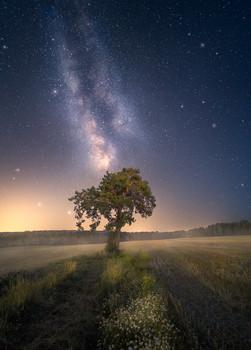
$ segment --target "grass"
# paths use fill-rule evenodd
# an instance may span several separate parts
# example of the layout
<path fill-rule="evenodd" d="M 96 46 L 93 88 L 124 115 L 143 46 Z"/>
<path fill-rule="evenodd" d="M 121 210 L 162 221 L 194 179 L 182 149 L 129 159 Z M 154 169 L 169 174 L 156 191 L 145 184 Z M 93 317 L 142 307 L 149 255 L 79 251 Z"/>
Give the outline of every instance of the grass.
<path fill-rule="evenodd" d="M 73 258 L 74 247 L 57 247 L 56 254 L 69 259 L 44 265 L 46 261 L 54 258 L 42 249 L 41 268 L 31 269 L 32 258 L 29 257 L 29 269 L 5 272 L 0 279 L 0 348 L 7 349 L 151 349 L 250 349 L 248 330 L 250 315 L 250 260 L 251 240 L 248 236 L 240 237 L 225 237 L 181 239 L 164 241 L 136 242 L 125 242 L 120 246 L 127 249 L 116 256 L 110 256 L 100 252 L 93 252 Z M 39 254 L 37 250 L 35 262 L 39 263 Z"/>
<path fill-rule="evenodd" d="M 97 254 L 90 257 L 85 256 L 66 261 L 51 264 L 38 270 L 16 273 L 5 276 L 5 281 L 2 280 L 2 285 L 5 284 L 4 290 L 0 303 L 8 300 L 15 300 L 12 295 L 12 285 L 15 286 L 14 290 L 17 291 L 17 286 L 30 291 L 26 296 L 25 302 L 8 310 L 8 317 L 1 317 L 0 326 L 1 333 L 0 344 L 0 348 L 9 349 L 87 349 L 95 349 L 98 324 L 97 318 L 99 299 L 101 301 L 99 283 L 101 275 L 104 268 L 104 256 Z M 25 283 L 21 284 L 10 282 L 14 278 L 17 282 L 19 274 L 23 275 Z M 40 293 L 35 292 L 35 286 L 39 291 Z M 27 285 L 32 288 L 27 288 Z M 32 295 L 36 297 L 31 298 Z"/>
<path fill-rule="evenodd" d="M 201 283 L 209 288 L 212 292 L 216 294 L 221 301 L 230 311 L 239 313 L 241 315 L 247 318 L 251 315 L 250 294 L 251 287 L 250 264 L 250 259 L 245 257 L 241 257 L 241 251 L 238 257 L 232 257 L 222 251 L 218 251 L 217 253 L 208 251 L 201 251 L 197 252 L 193 251 L 178 251 L 169 254 L 169 259 L 170 259 L 188 274 L 197 278 Z"/>
<path fill-rule="evenodd" d="M 75 272 L 76 268 L 76 262 L 72 261 L 65 261 L 62 265 L 50 268 L 48 272 L 41 278 L 30 279 L 21 275 L 14 278 L 10 279 L 9 286 L 5 288 L 4 294 L 0 300 L 0 314 L 6 317 L 8 316 L 8 312 L 11 312 L 23 307 L 28 303 L 37 299 L 42 292 L 52 289 L 58 283 L 63 279 Z"/>
<path fill-rule="evenodd" d="M 6 335 L 12 331 L 12 321 L 22 310 L 29 309 L 29 305 L 36 305 L 41 301 L 48 291 L 52 290 L 59 283 L 73 274 L 76 269 L 76 261 L 66 261 L 61 264 L 54 266 L 50 266 L 43 276 L 38 277 L 31 275 L 29 278 L 21 273 L 14 277 L 10 277 L 8 281 L 8 285 L 4 288 L 2 296 L 0 300 L 0 314 L 1 318 L 0 329 L 0 334 L 2 339 L 6 339 Z"/>
<path fill-rule="evenodd" d="M 171 349 L 177 338 L 175 328 L 168 318 L 165 305 L 163 304 L 161 293 L 156 281 L 151 274 L 151 258 L 149 254 L 142 252 L 135 254 L 124 253 L 116 258 L 108 259 L 101 281 L 103 288 L 104 299 L 102 301 L 102 307 L 103 313 L 100 319 L 100 334 L 99 349 L 137 349 Z"/>
<path fill-rule="evenodd" d="M 174 246 L 167 251 L 152 252 L 155 269 L 155 273 L 162 284 L 166 300 L 169 304 L 177 327 L 181 329 L 186 336 L 187 347 L 206 349 L 246 349 L 250 348 L 249 329 L 249 324 L 251 312 L 250 245 L 243 247 L 240 241 L 232 238 L 231 242 L 227 242 L 224 247 L 224 240 L 220 240 L 218 246 L 215 240 L 203 240 L 203 244 L 199 246 L 195 242 L 194 247 L 189 244 L 185 246 L 180 245 Z M 234 248 L 233 242 L 237 243 Z"/>

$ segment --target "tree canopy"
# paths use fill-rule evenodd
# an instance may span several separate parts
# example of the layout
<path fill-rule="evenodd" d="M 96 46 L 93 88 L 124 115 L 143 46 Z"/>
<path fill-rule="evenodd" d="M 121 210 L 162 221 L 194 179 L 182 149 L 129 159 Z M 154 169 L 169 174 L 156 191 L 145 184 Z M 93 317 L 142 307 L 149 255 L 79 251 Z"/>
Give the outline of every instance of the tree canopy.
<path fill-rule="evenodd" d="M 79 230 L 83 230 L 83 224 L 86 219 L 91 219 L 91 223 L 90 227 L 92 231 L 95 231 L 101 222 L 102 217 L 108 221 L 105 227 L 109 234 L 107 249 L 111 251 L 118 249 L 120 238 L 120 232 L 122 227 L 127 224 L 131 225 L 135 220 L 135 214 L 139 214 L 145 218 L 151 216 L 156 202 L 147 181 L 142 180 L 139 169 L 127 168 L 123 168 L 122 171 L 115 173 L 106 172 L 101 182 L 97 188 L 93 186 L 91 188 L 85 189 L 79 192 L 75 190 L 75 195 L 69 199 L 74 205 L 75 216 L 77 220 L 77 226 Z"/>

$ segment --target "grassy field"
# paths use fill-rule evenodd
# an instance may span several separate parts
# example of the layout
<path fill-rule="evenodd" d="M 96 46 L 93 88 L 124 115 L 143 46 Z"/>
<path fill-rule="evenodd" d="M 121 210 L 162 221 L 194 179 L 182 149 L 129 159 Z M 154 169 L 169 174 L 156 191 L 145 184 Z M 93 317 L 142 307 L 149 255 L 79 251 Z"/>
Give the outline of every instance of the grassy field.
<path fill-rule="evenodd" d="M 7 349 L 201 349 L 250 349 L 251 283 L 251 236 L 231 237 L 193 238 L 153 241 L 125 242 L 121 244 L 122 253 L 118 256 L 107 256 L 102 251 L 104 245 L 85 245 L 69 246 L 0 248 L 0 261 L 0 348 Z"/>
<path fill-rule="evenodd" d="M 103 244 L 89 244 L 85 245 L 73 245 L 51 246 L 34 246 L 14 247 L 0 248 L 0 275 L 14 270 L 27 269 L 33 269 L 42 266 L 51 262 L 55 262 L 63 259 L 70 258 L 82 254 L 88 254 L 102 251 L 106 245 Z"/>

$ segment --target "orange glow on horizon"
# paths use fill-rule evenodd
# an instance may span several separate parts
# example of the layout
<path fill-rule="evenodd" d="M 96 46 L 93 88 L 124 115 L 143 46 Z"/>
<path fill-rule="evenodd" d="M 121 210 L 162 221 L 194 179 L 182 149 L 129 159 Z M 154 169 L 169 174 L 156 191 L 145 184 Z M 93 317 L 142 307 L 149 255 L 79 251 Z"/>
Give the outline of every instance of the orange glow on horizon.
<path fill-rule="evenodd" d="M 31 196 L 24 201 L 21 197 L 15 200 L 9 200 L 1 209 L 1 213 L 0 232 L 11 232 L 43 230 L 76 230 L 76 222 L 74 212 L 67 202 L 67 201 L 56 200 L 54 197 L 46 200 L 37 201 Z M 128 232 L 155 231 L 163 232 L 168 231 L 173 231 L 197 227 L 201 225 L 188 224 L 184 217 L 178 221 L 176 217 L 171 218 L 171 214 L 168 215 L 168 211 L 162 214 L 162 210 L 156 208 L 156 209 L 152 216 L 146 219 L 136 216 L 136 222 L 131 225 L 132 226 L 127 225 L 122 228 L 122 231 Z M 98 230 L 104 230 L 105 220 L 102 220 Z M 89 230 L 89 221 L 86 221 L 84 225 L 84 230 Z M 166 221 L 163 221 L 163 214 L 166 219 Z M 168 220 L 169 225 L 166 224 Z"/>
<path fill-rule="evenodd" d="M 77 230 L 76 223 L 73 207 L 73 204 L 68 201 L 67 193 L 60 190 L 49 190 L 47 186 L 42 186 L 36 191 L 30 191 L 28 182 L 20 188 L 15 188 L 10 192 L 4 194 L 0 200 L 0 232 L 11 232 L 41 230 Z M 137 221 L 130 226 L 127 225 L 122 228 L 122 231 L 132 232 L 149 231 L 156 231 L 163 232 L 181 230 L 185 230 L 218 222 L 216 218 L 212 219 L 209 215 L 203 215 L 202 210 L 195 215 L 197 216 L 192 216 L 190 212 L 181 208 L 180 212 L 159 202 L 157 206 L 154 210 L 152 216 L 146 219 L 142 218 L 138 215 L 135 217 Z M 97 230 L 104 230 L 105 220 L 102 220 L 101 224 Z M 89 221 L 85 222 L 84 229 L 89 231 Z"/>

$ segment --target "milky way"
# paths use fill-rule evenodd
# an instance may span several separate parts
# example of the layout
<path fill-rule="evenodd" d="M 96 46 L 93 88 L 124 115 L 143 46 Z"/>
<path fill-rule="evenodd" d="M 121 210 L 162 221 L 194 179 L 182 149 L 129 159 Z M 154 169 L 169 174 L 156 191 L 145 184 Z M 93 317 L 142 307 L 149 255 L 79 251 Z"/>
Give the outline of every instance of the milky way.
<path fill-rule="evenodd" d="M 65 86 L 63 90 L 65 108 L 72 126 L 72 136 L 77 138 L 82 147 L 82 152 L 88 157 L 88 161 L 94 169 L 107 170 L 113 166 L 117 161 L 120 144 L 120 140 L 124 137 L 139 137 L 142 132 L 137 132 L 136 117 L 132 107 L 126 99 L 119 85 L 115 66 L 111 66 L 109 55 L 105 51 L 99 39 L 95 29 L 95 25 L 83 15 L 74 24 L 74 32 L 70 34 L 71 38 L 71 42 L 75 42 L 74 49 L 70 48 L 67 42 L 67 30 L 65 25 L 56 17 L 55 21 L 60 24 L 61 32 L 59 38 L 61 42 L 60 48 L 58 52 L 60 59 L 60 68 L 59 73 L 64 79 Z"/>

